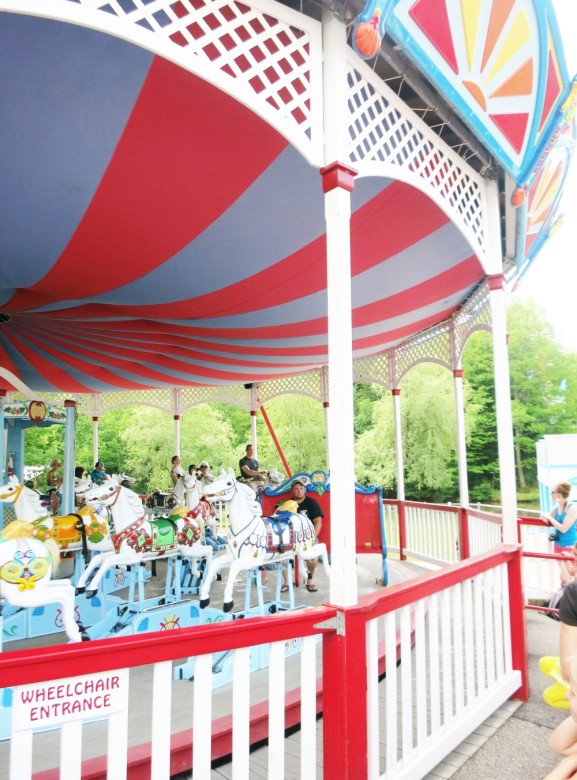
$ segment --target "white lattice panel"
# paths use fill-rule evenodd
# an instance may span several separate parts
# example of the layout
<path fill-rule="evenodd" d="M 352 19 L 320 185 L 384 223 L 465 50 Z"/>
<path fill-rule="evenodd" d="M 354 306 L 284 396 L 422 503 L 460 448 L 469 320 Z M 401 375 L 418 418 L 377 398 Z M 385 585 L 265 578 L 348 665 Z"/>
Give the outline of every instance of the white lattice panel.
<path fill-rule="evenodd" d="M 390 356 L 395 351 L 393 350 L 373 357 L 358 359 L 353 363 L 353 382 L 369 382 L 381 385 L 391 390 L 391 361 Z"/>
<path fill-rule="evenodd" d="M 173 402 L 172 389 L 152 389 L 150 390 L 128 391 L 120 391 L 116 392 L 99 394 L 101 414 L 126 406 L 148 406 L 157 408 L 172 415 Z"/>
<path fill-rule="evenodd" d="M 489 300 L 489 291 L 486 284 L 482 284 L 475 293 L 453 317 L 454 327 L 455 351 L 455 355 L 459 364 L 467 341 L 473 333 L 479 330 L 491 331 L 491 312 Z"/>
<path fill-rule="evenodd" d="M 393 386 L 397 387 L 402 377 L 414 366 L 423 362 L 434 362 L 444 366 L 450 370 L 452 369 L 451 348 L 451 328 L 449 322 L 444 322 L 435 327 L 423 332 L 416 337 L 398 346 L 394 351 Z"/>
<path fill-rule="evenodd" d="M 39 12 L 44 16 L 100 30 L 145 48 L 196 74 L 232 95 L 274 126 L 313 164 L 322 165 L 322 40 L 320 23 L 273 0 L 261 0 L 252 3 L 229 0 L 46 0 Z M 39 14 L 38 0 L 0 0 L 0 10 Z"/>
<path fill-rule="evenodd" d="M 258 389 L 258 404 L 262 405 L 271 399 L 284 394 L 291 394 L 307 396 L 322 402 L 322 392 L 321 371 L 318 369 L 313 371 L 297 375 L 292 375 L 284 378 L 260 382 Z"/>
<path fill-rule="evenodd" d="M 183 413 L 188 409 L 201 404 L 213 402 L 227 403 L 250 411 L 250 397 L 248 391 L 241 385 L 225 386 L 205 387 L 189 387 L 181 388 L 180 394 L 181 406 L 181 413 Z"/>
<path fill-rule="evenodd" d="M 360 174 L 375 173 L 375 163 L 380 164 L 390 176 L 401 170 L 403 180 L 417 183 L 450 213 L 455 222 L 459 224 L 482 258 L 485 253 L 485 244 L 483 212 L 484 189 L 482 178 L 474 171 L 431 130 L 365 65 L 351 58 L 349 62 L 349 154 L 351 163 L 357 168 Z"/>

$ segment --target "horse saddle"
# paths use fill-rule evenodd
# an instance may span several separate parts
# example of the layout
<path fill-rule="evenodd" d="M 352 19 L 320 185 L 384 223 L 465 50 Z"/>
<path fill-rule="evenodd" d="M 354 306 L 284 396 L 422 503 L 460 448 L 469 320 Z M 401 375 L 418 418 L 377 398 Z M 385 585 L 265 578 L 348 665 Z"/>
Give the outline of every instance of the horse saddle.
<path fill-rule="evenodd" d="M 277 511 L 275 515 L 264 518 L 267 530 L 267 550 L 270 552 L 277 552 L 281 554 L 285 552 L 287 547 L 294 548 L 294 528 L 292 524 L 291 517 L 293 513 L 289 511 Z M 285 540 L 285 532 L 288 528 L 288 539 Z"/>
<path fill-rule="evenodd" d="M 152 549 L 165 550 L 174 548 L 176 544 L 176 529 L 174 523 L 167 519 L 162 518 L 150 522 L 152 533 Z"/>
<path fill-rule="evenodd" d="M 53 518 L 56 542 L 70 541 L 74 541 L 78 539 L 79 535 L 77 526 L 79 518 L 75 515 L 68 515 Z"/>

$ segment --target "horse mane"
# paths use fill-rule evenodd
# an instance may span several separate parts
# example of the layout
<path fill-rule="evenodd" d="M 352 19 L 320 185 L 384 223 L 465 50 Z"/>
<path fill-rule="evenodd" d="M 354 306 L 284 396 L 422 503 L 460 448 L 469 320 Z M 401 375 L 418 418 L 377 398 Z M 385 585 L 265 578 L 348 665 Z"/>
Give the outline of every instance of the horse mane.
<path fill-rule="evenodd" d="M 52 513 L 42 504 L 39 493 L 35 490 L 24 485 L 24 492 L 26 496 L 30 501 L 34 510 L 38 512 L 38 516 L 42 517 Z"/>
<path fill-rule="evenodd" d="M 139 495 L 135 492 L 129 488 L 124 487 L 120 487 L 121 492 L 125 494 L 130 507 L 135 513 L 142 514 L 143 510 L 143 506 L 142 501 Z"/>
<path fill-rule="evenodd" d="M 1 541 L 9 541 L 18 538 L 28 538 L 32 537 L 32 532 L 35 528 L 34 524 L 21 520 L 14 520 L 6 525 L 1 531 Z"/>
<path fill-rule="evenodd" d="M 253 489 L 249 486 L 241 482 L 237 482 L 237 489 L 240 490 L 249 506 L 253 516 L 262 516 L 262 507 Z"/>

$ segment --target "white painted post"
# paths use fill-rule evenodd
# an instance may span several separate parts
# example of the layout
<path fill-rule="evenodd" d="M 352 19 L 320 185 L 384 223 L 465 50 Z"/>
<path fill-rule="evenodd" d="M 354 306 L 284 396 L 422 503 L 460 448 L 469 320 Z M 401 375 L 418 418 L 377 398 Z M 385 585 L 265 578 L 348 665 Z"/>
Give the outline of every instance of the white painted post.
<path fill-rule="evenodd" d="M 330 602 L 347 607 L 357 602 L 357 588 L 355 542 L 353 396 L 350 229 L 350 192 L 353 188 L 354 170 L 338 160 L 347 160 L 347 57 L 346 26 L 336 18 L 329 9 L 323 9 L 323 61 L 325 150 L 325 159 L 329 164 L 322 169 L 327 241 L 327 275 L 329 386 L 328 437 L 329 441 L 329 461 L 331 465 L 331 542 L 332 568 L 330 584 Z"/>
<path fill-rule="evenodd" d="M 175 448 L 174 453 L 180 457 L 181 443 L 181 420 L 180 415 L 173 415 L 174 423 L 175 444 Z"/>
<path fill-rule="evenodd" d="M 506 313 L 500 225 L 499 191 L 496 181 L 487 181 L 486 188 L 485 230 L 487 237 L 486 268 L 492 323 L 497 433 L 503 526 L 503 542 L 508 543 L 517 543 L 517 510 L 515 468 L 509 366 L 507 342 Z"/>
<path fill-rule="evenodd" d="M 404 468 L 404 460 L 402 440 L 402 425 L 400 401 L 401 388 L 393 388 L 392 393 L 394 417 L 395 439 L 396 464 L 397 484 L 397 499 L 401 501 L 405 501 Z"/>
<path fill-rule="evenodd" d="M 488 276 L 492 322 L 497 434 L 503 526 L 503 543 L 514 543 L 518 542 L 517 531 L 517 507 L 514 450 L 510 383 L 508 350 L 507 345 L 505 294 L 503 287 L 504 279 L 502 274 Z"/>
<path fill-rule="evenodd" d="M 251 410 L 250 414 L 251 416 L 251 441 L 253 448 L 253 457 L 258 460 L 257 435 L 257 414 L 256 410 Z"/>
<path fill-rule="evenodd" d="M 180 394 L 180 389 L 176 387 L 172 389 L 172 408 L 174 424 L 174 428 L 175 444 L 174 453 L 180 457 L 181 453 L 181 417 Z"/>
<path fill-rule="evenodd" d="M 461 507 L 469 507 L 469 501 L 467 469 L 466 440 L 463 389 L 463 370 L 460 368 L 453 370 L 454 384 L 454 391 L 456 415 L 457 452 L 459 487 L 460 503 Z"/>
<path fill-rule="evenodd" d="M 75 454 L 76 422 L 76 401 L 67 399 L 64 403 L 66 414 L 63 469 L 62 500 L 61 512 L 64 516 L 73 512 L 75 507 L 74 484 Z"/>
<path fill-rule="evenodd" d="M 329 392 L 328 367 L 325 365 L 321 367 L 320 375 L 321 383 L 321 394 L 324 412 L 325 432 L 326 462 L 326 471 L 330 473 L 329 433 L 328 425 L 329 425 L 328 419 L 329 415 L 328 411 L 329 409 Z"/>
<path fill-rule="evenodd" d="M 6 460 L 6 436 L 5 427 L 4 407 L 7 397 L 7 390 L 0 390 L 0 479 L 7 481 Z M 0 530 L 4 525 L 4 504 L 0 502 Z M 0 637 L 0 653 L 2 649 L 2 642 Z"/>
<path fill-rule="evenodd" d="M 91 470 L 93 465 L 99 460 L 99 416 L 92 416 L 93 424 L 93 464 L 91 464 L 89 471 Z"/>

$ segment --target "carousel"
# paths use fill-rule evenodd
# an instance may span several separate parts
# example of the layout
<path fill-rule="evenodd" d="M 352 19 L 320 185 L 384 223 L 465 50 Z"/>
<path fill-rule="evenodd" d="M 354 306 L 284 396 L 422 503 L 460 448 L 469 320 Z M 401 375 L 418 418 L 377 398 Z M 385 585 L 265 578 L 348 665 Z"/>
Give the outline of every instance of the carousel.
<path fill-rule="evenodd" d="M 211 699 L 211 653 L 229 653 L 232 686 L 255 664 L 246 647 L 271 641 L 265 665 L 276 671 L 284 655 L 274 643 L 299 641 L 304 665 L 323 647 L 324 697 L 339 716 L 339 750 L 331 750 L 330 722 L 324 724 L 324 777 L 378 776 L 378 743 L 372 702 L 350 703 L 367 678 L 340 679 L 337 671 L 366 646 L 352 647 L 346 621 L 362 619 L 356 557 L 363 552 L 377 552 L 381 582 L 387 583 L 387 543 L 381 496 L 376 490 L 367 531 L 359 521 L 366 497 L 354 479 L 353 382 L 376 382 L 390 390 L 395 419 L 399 514 L 404 510 L 400 382 L 413 366 L 428 359 L 444 366 L 454 376 L 460 507 L 469 510 L 461 360 L 467 340 L 479 328 L 492 332 L 502 510 L 501 538 L 510 557 L 517 542 L 515 477 L 506 335 L 506 293 L 520 282 L 561 217 L 560 202 L 574 147 L 575 88 L 568 73 L 552 0 L 350 0 L 324 3 L 265 0 L 0 0 L 1 103 L 7 108 L 0 129 L 3 153 L 0 201 L 0 409 L 5 431 L 0 446 L 3 491 L 23 467 L 22 426 L 46 424 L 53 407 L 92 418 L 97 461 L 99 418 L 128 403 L 161 407 L 173 421 L 175 451 L 179 453 L 181 416 L 198 403 L 227 401 L 250 413 L 256 451 L 256 416 L 269 399 L 289 392 L 316 398 L 326 411 L 329 521 L 316 545 L 308 525 L 297 526 L 291 510 L 263 532 L 260 518 L 242 540 L 232 523 L 226 550 L 205 549 L 197 508 L 183 502 L 163 518 L 145 517 L 121 478 L 86 489 L 88 512 L 103 512 L 114 524 L 104 547 L 65 589 L 74 604 L 103 596 L 94 634 L 66 608 L 69 646 L 51 653 L 52 672 L 35 666 L 35 650 L 5 650 L 0 658 L 0 682 L 22 706 L 28 686 L 65 678 L 64 657 L 83 659 L 122 691 L 103 708 L 102 718 L 127 726 L 129 649 L 162 666 L 149 698 L 167 695 L 170 663 L 187 658 L 196 698 Z M 314 733 L 317 676 L 301 684 L 298 718 L 271 675 L 268 726 L 238 727 L 234 738 L 195 703 L 192 736 L 182 737 L 183 769 L 205 777 L 215 756 L 232 753 L 240 777 L 248 776 L 248 745 L 265 737 L 281 751 L 286 724 Z M 52 573 L 50 540 L 31 541 L 28 516 L 2 530 L 0 596 L 10 604 L 11 576 L 30 592 Z M 325 556 L 328 590 L 316 618 L 280 597 L 282 568 L 318 556 Z M 268 562 L 279 567 L 275 604 L 232 620 L 232 587 L 238 573 Z M 415 776 L 413 762 L 430 769 L 451 740 L 448 726 L 432 747 L 421 739 L 386 757 L 386 778 Z M 29 777 L 39 766 L 32 757 L 33 715 L 19 705 L 11 735 L 10 778 Z M 230 474 L 222 474 L 206 498 L 226 501 L 233 516 L 259 518 L 253 499 Z M 181 603 L 183 596 L 196 596 L 194 615 L 181 633 L 163 628 L 164 647 L 155 647 L 151 616 Z M 503 672 L 507 679 L 460 726 L 522 687 L 520 654 L 508 652 Z M 387 627 L 388 651 L 406 659 L 424 616 L 417 606 L 397 631 Z M 171 732 L 154 719 L 162 744 L 150 737 L 149 776 L 168 777 Z M 143 594 L 146 560 L 171 559 L 163 592 L 151 604 Z M 206 619 L 210 587 L 225 566 L 231 577 L 211 626 Z M 137 760 L 126 739 L 121 750 L 108 751 L 108 776 L 118 777 Z M 129 596 L 121 602 L 101 585 L 118 567 L 131 575 Z M 73 513 L 73 422 L 65 456 L 65 514 Z M 380 645 L 367 627 L 367 657 L 353 667 L 382 674 Z M 259 722 L 241 686 L 231 716 L 234 722 Z M 83 720 L 50 715 L 40 725 L 78 735 Z M 69 777 L 89 776 L 79 743 L 68 760 Z M 101 521 L 79 517 L 79 527 L 104 532 Z M 303 768 L 317 748 L 303 741 Z M 193 656 L 182 638 L 197 629 Z M 194 584 L 183 593 L 183 560 Z"/>

